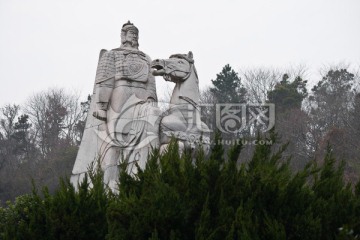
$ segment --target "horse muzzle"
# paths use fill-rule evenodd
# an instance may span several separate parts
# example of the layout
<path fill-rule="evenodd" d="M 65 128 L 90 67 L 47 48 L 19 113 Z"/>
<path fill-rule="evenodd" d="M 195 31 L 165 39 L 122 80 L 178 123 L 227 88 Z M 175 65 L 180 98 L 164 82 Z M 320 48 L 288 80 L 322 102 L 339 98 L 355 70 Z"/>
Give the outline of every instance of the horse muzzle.
<path fill-rule="evenodd" d="M 164 60 L 158 59 L 151 61 L 152 74 L 155 76 L 161 76 L 165 75 L 165 65 L 166 65 Z"/>

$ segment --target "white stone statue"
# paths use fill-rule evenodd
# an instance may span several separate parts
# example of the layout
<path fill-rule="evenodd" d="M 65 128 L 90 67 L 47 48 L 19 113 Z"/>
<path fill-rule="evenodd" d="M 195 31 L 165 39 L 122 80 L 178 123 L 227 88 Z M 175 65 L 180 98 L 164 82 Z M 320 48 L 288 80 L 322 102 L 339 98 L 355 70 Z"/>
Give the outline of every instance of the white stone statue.
<path fill-rule="evenodd" d="M 169 143 L 172 135 L 178 140 L 181 151 L 187 148 L 194 149 L 200 144 L 207 153 L 209 146 L 209 129 L 200 119 L 198 78 L 195 67 L 192 53 L 172 55 L 169 59 L 151 61 L 149 56 L 138 50 L 138 29 L 130 22 L 123 25 L 121 33 L 121 47 L 109 51 L 101 49 L 91 103 L 82 140 L 72 173 L 71 182 L 76 187 L 83 179 L 91 164 L 98 163 L 104 173 L 104 181 L 114 192 L 118 192 L 119 164 L 126 160 L 128 173 L 133 174 L 137 172 L 137 166 L 144 169 L 149 155 L 153 148 L 160 148 L 163 152 Z M 157 97 L 156 92 L 155 79 L 153 75 L 163 76 L 166 81 L 171 81 L 176 83 L 170 103 L 172 107 L 163 114 L 156 105 Z"/>
<path fill-rule="evenodd" d="M 124 159 L 128 162 L 128 173 L 136 173 L 135 163 L 144 169 L 148 155 L 152 148 L 159 147 L 158 131 L 160 110 L 156 106 L 157 99 L 155 81 L 150 69 L 151 59 L 147 55 L 138 50 L 138 29 L 129 22 L 123 25 L 121 33 L 121 47 L 109 51 L 101 49 L 90 109 L 90 113 L 87 118 L 86 127 L 73 170 L 71 180 L 74 186 L 82 180 L 90 164 L 95 161 L 100 160 L 101 168 L 104 172 L 104 181 L 116 192 L 119 172 L 118 165 Z"/>
<path fill-rule="evenodd" d="M 176 84 L 174 88 L 170 102 L 170 108 L 160 122 L 160 142 L 161 146 L 160 150 L 164 151 L 169 143 L 172 136 L 173 136 L 178 140 L 180 151 L 185 148 L 189 148 L 193 150 L 200 145 L 204 148 L 206 154 L 209 150 L 210 145 L 209 130 L 207 125 L 200 120 L 200 108 L 199 103 L 200 97 L 198 76 L 194 65 L 194 61 L 192 51 L 187 54 L 174 54 L 168 59 L 158 59 L 153 61 L 151 65 L 153 69 L 153 75 L 158 76 L 162 76 L 166 81 L 170 81 Z"/>

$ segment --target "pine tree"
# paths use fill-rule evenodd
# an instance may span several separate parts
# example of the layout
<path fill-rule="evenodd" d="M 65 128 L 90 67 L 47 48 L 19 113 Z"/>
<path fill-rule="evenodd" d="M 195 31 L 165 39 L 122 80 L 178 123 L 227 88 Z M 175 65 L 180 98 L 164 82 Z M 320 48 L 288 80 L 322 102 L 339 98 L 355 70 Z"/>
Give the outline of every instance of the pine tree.
<path fill-rule="evenodd" d="M 275 86 L 274 90 L 268 92 L 269 103 L 274 103 L 278 113 L 283 112 L 292 109 L 301 109 L 302 102 L 307 95 L 307 91 L 306 86 L 307 81 L 302 79 L 301 77 L 296 77 L 294 81 L 290 82 L 287 74 L 284 74 L 282 81 Z"/>
<path fill-rule="evenodd" d="M 215 96 L 219 103 L 243 103 L 246 101 L 245 97 L 246 91 L 242 84 L 241 85 L 241 80 L 237 73 L 233 70 L 229 64 L 228 64 L 223 67 L 222 71 L 218 74 L 215 80 L 211 80 L 214 87 L 210 88 L 210 90 Z"/>

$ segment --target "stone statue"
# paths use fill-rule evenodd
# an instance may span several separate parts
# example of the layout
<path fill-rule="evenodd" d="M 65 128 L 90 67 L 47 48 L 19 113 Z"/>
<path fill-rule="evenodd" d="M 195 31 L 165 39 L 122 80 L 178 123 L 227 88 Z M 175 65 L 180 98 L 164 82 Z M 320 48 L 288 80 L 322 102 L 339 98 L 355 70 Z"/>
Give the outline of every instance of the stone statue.
<path fill-rule="evenodd" d="M 169 143 L 172 135 L 178 140 L 181 151 L 187 148 L 194 149 L 200 144 L 207 153 L 210 144 L 208 127 L 200 120 L 198 76 L 195 67 L 192 53 L 172 55 L 169 59 L 152 61 L 147 55 L 138 49 L 138 30 L 132 23 L 128 22 L 123 25 L 121 32 L 121 47 L 109 51 L 101 49 L 96 75 L 93 94 L 82 140 L 72 173 L 71 182 L 76 187 L 83 179 L 90 165 L 99 163 L 104 173 L 104 181 L 116 194 L 119 175 L 119 165 L 121 161 L 126 161 L 128 173 L 133 174 L 137 172 L 137 167 L 144 168 L 149 154 L 153 148 L 160 148 L 160 151 L 164 151 Z M 154 76 L 162 76 L 167 81 L 171 81 L 176 83 L 170 102 L 171 106 L 168 111 L 161 113 L 160 109 L 156 106 L 157 96 Z"/>
<path fill-rule="evenodd" d="M 153 61 L 151 65 L 153 69 L 153 75 L 158 76 L 162 76 L 166 81 L 170 81 L 176 84 L 174 88 L 170 102 L 170 107 L 168 111 L 161 120 L 160 125 L 160 142 L 161 146 L 160 150 L 163 151 L 169 143 L 172 136 L 174 136 L 178 141 L 180 151 L 185 148 L 189 148 L 193 150 L 200 145 L 204 148 L 206 154 L 209 150 L 210 144 L 209 131 L 208 127 L 200 119 L 200 108 L 199 103 L 200 97 L 198 76 L 194 65 L 194 61 L 192 51 L 187 54 L 174 54 L 168 59 L 158 59 Z"/>
<path fill-rule="evenodd" d="M 148 155 L 152 148 L 159 147 L 158 131 L 160 110 L 156 106 L 157 97 L 154 77 L 151 73 L 151 59 L 138 49 L 138 30 L 132 23 L 128 22 L 123 25 L 121 32 L 121 47 L 109 51 L 101 49 L 90 110 L 87 120 L 83 137 L 73 170 L 71 180 L 75 186 L 81 181 L 90 163 L 95 161 L 99 158 L 101 167 L 104 172 L 104 181 L 116 192 L 118 176 L 118 165 L 123 158 L 127 161 L 129 173 L 136 173 L 136 164 L 144 168 Z"/>

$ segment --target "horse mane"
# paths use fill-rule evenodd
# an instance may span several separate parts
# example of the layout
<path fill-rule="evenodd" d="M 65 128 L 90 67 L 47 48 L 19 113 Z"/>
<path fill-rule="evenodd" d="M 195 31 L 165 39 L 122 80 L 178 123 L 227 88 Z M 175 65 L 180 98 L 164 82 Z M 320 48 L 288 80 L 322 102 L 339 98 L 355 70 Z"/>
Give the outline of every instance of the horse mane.
<path fill-rule="evenodd" d="M 199 79 L 198 76 L 197 71 L 194 64 L 192 64 L 195 75 L 197 79 Z"/>
<path fill-rule="evenodd" d="M 189 58 L 187 54 L 174 54 L 169 57 L 171 58 L 178 58 L 183 59 L 187 61 L 191 64 L 195 63 L 194 62 L 194 59 L 190 58 Z"/>

